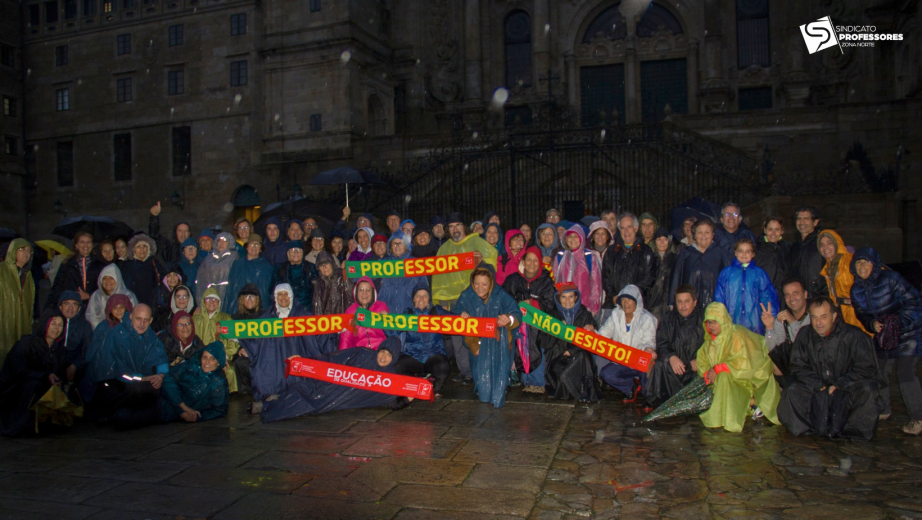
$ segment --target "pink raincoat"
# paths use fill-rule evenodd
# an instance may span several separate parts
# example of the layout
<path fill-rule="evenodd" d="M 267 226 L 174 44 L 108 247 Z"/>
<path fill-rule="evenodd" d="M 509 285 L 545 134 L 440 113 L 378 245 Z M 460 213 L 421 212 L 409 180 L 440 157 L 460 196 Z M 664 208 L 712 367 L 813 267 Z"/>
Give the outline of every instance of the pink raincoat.
<path fill-rule="evenodd" d="M 595 251 L 586 249 L 586 236 L 580 224 L 574 224 L 565 234 L 562 241 L 565 247 L 567 237 L 572 234 L 579 236 L 580 242 L 576 249 L 572 251 L 566 250 L 559 252 L 554 259 L 553 271 L 556 283 L 567 282 L 575 283 L 583 298 L 582 302 L 593 315 L 597 315 L 601 307 L 602 293 L 602 263 L 600 255 Z"/>
<path fill-rule="evenodd" d="M 505 234 L 505 253 L 506 260 L 504 263 L 502 255 L 498 260 L 498 267 L 496 277 L 498 285 L 502 285 L 505 281 L 506 277 L 510 276 L 515 273 L 519 272 L 519 265 L 526 253 L 526 247 L 523 246 L 522 250 L 518 254 L 513 256 L 511 252 L 510 243 L 511 239 L 517 235 L 524 237 L 523 233 L 518 229 L 510 229 Z"/>
<path fill-rule="evenodd" d="M 364 347 L 376 350 L 386 337 L 384 330 L 361 327 L 356 324 L 353 331 L 344 330 L 340 333 L 339 342 L 339 350 L 356 347 Z M 385 313 L 389 312 L 388 306 L 383 302 L 377 300 L 377 292 L 371 279 L 366 276 L 362 276 L 356 283 L 353 290 L 354 303 L 346 309 L 345 314 L 354 314 L 358 308 L 357 291 L 359 284 L 364 281 L 372 285 L 374 293 L 373 300 L 369 308 L 370 311 L 378 313 Z"/>

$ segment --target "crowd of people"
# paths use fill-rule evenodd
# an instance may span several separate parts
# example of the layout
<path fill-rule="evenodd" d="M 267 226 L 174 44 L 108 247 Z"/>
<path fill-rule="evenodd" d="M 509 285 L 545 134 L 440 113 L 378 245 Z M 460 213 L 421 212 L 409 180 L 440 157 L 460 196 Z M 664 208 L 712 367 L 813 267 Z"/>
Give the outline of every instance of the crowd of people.
<path fill-rule="evenodd" d="M 567 223 L 557 209 L 547 210 L 543 224 L 511 226 L 494 211 L 471 223 L 455 212 L 421 225 L 390 210 L 378 229 L 373 214 L 353 215 L 347 206 L 328 235 L 312 220 L 266 218 L 258 230 L 246 218 L 236 220 L 232 233 L 203 229 L 196 238 L 187 222 L 176 222 L 169 237 L 161 233 L 160 204 L 151 207 L 148 232 L 99 240 L 87 231 L 76 234 L 71 255 L 50 262 L 47 276 L 52 285 L 37 320 L 33 311 L 36 295 L 31 242 L 18 238 L 7 245 L 0 275 L 0 433 L 17 436 L 30 428 L 30 405 L 54 385 L 86 405 L 89 418 L 127 428 L 170 420 L 201 421 L 226 415 L 230 394 L 252 394 L 251 411 L 270 421 L 358 406 L 406 407 L 411 400 L 301 377 L 285 377 L 285 360 L 296 355 L 364 369 L 430 378 L 437 397 L 454 370 L 454 382 L 469 386 L 481 401 L 502 407 L 509 386 L 552 399 L 598 402 L 606 385 L 620 391 L 624 402 L 652 411 L 699 377 L 713 390 L 713 404 L 699 416 L 706 427 L 740 431 L 748 418 L 785 425 L 792 433 L 868 439 L 891 414 L 889 378 L 894 368 L 909 420 L 902 431 L 915 436 L 922 432 L 922 389 L 914 371 L 922 349 L 922 299 L 918 289 L 884 265 L 874 248 L 851 249 L 835 231 L 821 228 L 816 208 L 800 207 L 794 215 L 795 241 L 784 240 L 785 220 L 777 215 L 764 220 L 759 238 L 745 225 L 739 204 L 723 203 L 718 221 L 689 216 L 678 230 L 665 229 L 652 214 L 608 211 Z M 327 334 L 281 338 L 221 339 L 220 323 L 234 320 L 356 313 L 360 308 L 377 313 L 496 318 L 497 335 L 486 338 L 352 327 Z M 554 318 L 648 353 L 653 361 L 646 372 L 630 368 L 524 324 L 518 302 L 526 302 Z M 345 263 L 447 255 L 474 252 L 475 269 L 415 277 L 349 278 Z"/>

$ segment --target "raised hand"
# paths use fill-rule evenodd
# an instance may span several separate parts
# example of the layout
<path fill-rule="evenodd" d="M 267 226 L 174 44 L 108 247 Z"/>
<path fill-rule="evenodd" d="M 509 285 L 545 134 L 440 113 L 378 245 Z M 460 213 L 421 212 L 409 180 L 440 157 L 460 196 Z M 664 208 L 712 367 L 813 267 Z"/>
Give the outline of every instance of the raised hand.
<path fill-rule="evenodd" d="M 161 212 L 161 204 L 159 200 L 155 205 L 150 208 L 150 214 L 153 216 L 158 216 Z"/>
<path fill-rule="evenodd" d="M 761 316 L 761 320 L 766 329 L 769 330 L 773 328 L 775 319 L 772 313 L 771 303 L 769 301 L 767 308 L 764 304 L 760 303 L 760 306 L 762 311 Z"/>

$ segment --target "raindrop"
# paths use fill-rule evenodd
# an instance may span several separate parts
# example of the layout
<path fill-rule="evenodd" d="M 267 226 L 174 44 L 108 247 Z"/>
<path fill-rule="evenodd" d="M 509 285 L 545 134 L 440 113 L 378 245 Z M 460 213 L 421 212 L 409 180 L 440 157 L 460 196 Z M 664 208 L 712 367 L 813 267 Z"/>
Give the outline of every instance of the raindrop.
<path fill-rule="evenodd" d="M 275 114 L 274 117 L 274 121 L 278 121 L 280 117 L 280 114 Z"/>
<path fill-rule="evenodd" d="M 629 139 L 628 142 L 628 144 L 631 144 L 631 141 L 633 140 Z"/>
<path fill-rule="evenodd" d="M 150 70 L 149 68 L 147 69 L 146 70 L 146 74 L 149 74 Z"/>
<path fill-rule="evenodd" d="M 593 441 L 597 443 L 599 443 L 603 441 L 606 433 L 605 430 L 597 430 L 594 437 Z"/>
<path fill-rule="evenodd" d="M 232 144 L 234 142 L 234 138 L 230 137 L 232 138 L 228 138 L 227 142 L 229 143 L 227 144 Z"/>
<path fill-rule="evenodd" d="M 545 34 L 548 34 L 550 30 L 550 24 L 548 23 L 549 24 L 545 24 L 544 29 Z"/>
<path fill-rule="evenodd" d="M 147 43 L 148 48 L 149 47 L 153 47 L 154 45 L 154 40 L 151 40 L 151 41 Z"/>
<path fill-rule="evenodd" d="M 506 88 L 500 87 L 495 90 L 491 103 L 500 106 L 504 105 L 507 101 L 509 96 L 509 92 Z"/>
<path fill-rule="evenodd" d="M 31 75 L 32 70 L 30 69 L 32 68 L 28 68 L 27 71 L 27 75 Z"/>
<path fill-rule="evenodd" d="M 387 163 L 388 166 L 390 166 L 392 162 L 393 161 L 388 160 Z"/>
<path fill-rule="evenodd" d="M 421 60 L 419 59 L 418 60 L 417 58 L 416 63 L 418 66 L 421 62 Z"/>
<path fill-rule="evenodd" d="M 233 211 L 234 207 L 233 203 L 229 202 L 228 202 L 223 205 L 223 210 L 228 213 L 229 213 Z"/>
<path fill-rule="evenodd" d="M 852 457 L 848 457 L 840 459 L 840 469 L 846 472 L 850 471 L 853 462 L 851 458 Z"/>
<path fill-rule="evenodd" d="M 349 62 L 351 58 L 351 52 L 347 50 L 348 51 L 344 51 L 341 55 L 341 60 L 344 64 Z"/>
<path fill-rule="evenodd" d="M 469 164 L 467 163 L 464 164 L 464 169 L 465 171 L 469 169 Z"/>
<path fill-rule="evenodd" d="M 382 73 L 382 79 L 386 79 L 387 75 L 386 73 Z"/>
<path fill-rule="evenodd" d="M 226 112 L 229 113 L 231 109 L 230 107 L 227 107 Z"/>
<path fill-rule="evenodd" d="M 78 79 L 77 81 L 77 85 L 82 85 L 83 82 L 82 79 Z"/>
<path fill-rule="evenodd" d="M 475 131 L 474 133 L 473 131 L 472 137 L 473 139 L 477 139 L 479 135 L 479 133 Z"/>
<path fill-rule="evenodd" d="M 235 97 L 234 100 L 234 104 L 238 106 L 242 99 L 242 95 L 238 93 Z"/>
<path fill-rule="evenodd" d="M 174 106 L 173 108 L 172 106 L 170 109 L 170 115 L 172 116 L 174 114 L 175 110 Z"/>
<path fill-rule="evenodd" d="M 606 129 L 602 129 L 600 133 L 600 137 L 603 141 L 605 139 L 606 135 Z"/>

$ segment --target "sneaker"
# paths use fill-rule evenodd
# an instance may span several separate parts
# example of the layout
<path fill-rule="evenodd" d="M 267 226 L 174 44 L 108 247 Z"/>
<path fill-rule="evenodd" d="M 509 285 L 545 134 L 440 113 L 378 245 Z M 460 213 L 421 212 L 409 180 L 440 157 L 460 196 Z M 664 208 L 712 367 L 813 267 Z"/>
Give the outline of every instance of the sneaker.
<path fill-rule="evenodd" d="M 759 418 L 765 417 L 763 413 L 757 406 L 753 406 L 752 409 L 752 416 L 754 420 L 761 419 Z"/>
<path fill-rule="evenodd" d="M 902 427 L 902 431 L 907 434 L 914 435 L 919 435 L 922 431 L 922 420 L 917 420 L 911 421 L 909 423 Z"/>
<path fill-rule="evenodd" d="M 886 414 L 881 414 L 879 415 L 879 419 L 880 421 L 884 421 L 888 420 L 891 416 L 891 413 L 884 413 Z"/>
<path fill-rule="evenodd" d="M 250 415 L 251 414 L 260 414 L 263 409 L 263 402 L 259 401 L 254 401 L 256 402 L 251 403 L 249 410 Z"/>
<path fill-rule="evenodd" d="M 465 378 L 463 375 L 464 374 L 459 374 L 453 378 L 452 379 L 453 382 L 459 383 L 463 383 L 463 382 Z"/>
<path fill-rule="evenodd" d="M 473 383 L 473 377 L 469 376 L 465 377 L 463 377 L 462 384 L 466 386 L 468 385 L 472 385 Z"/>

